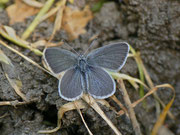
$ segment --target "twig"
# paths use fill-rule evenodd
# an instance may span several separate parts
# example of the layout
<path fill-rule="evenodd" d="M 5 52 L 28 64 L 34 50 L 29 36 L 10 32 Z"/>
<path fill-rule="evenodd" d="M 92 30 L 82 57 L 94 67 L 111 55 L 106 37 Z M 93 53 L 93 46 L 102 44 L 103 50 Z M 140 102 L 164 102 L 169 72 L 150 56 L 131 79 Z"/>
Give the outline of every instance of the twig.
<path fill-rule="evenodd" d="M 48 0 L 38 14 L 33 21 L 25 31 L 22 36 L 22 39 L 27 39 L 29 36 L 33 31 L 39 23 L 40 21 L 42 16 L 47 12 L 54 2 L 54 0 Z"/>
<path fill-rule="evenodd" d="M 0 115 L 0 119 L 1 119 L 9 115 L 7 112 L 1 116 Z"/>
<path fill-rule="evenodd" d="M 127 116 L 128 118 L 129 116 L 127 112 L 127 110 L 124 106 L 117 98 L 114 94 L 112 97 L 111 95 L 111 99 L 115 101 L 121 108 L 125 113 Z"/>
<path fill-rule="evenodd" d="M 2 101 L 0 102 L 0 106 L 2 106 L 7 105 L 16 107 L 18 105 L 23 105 L 31 103 L 29 102 L 20 102 L 17 100 L 13 101 Z"/>
<path fill-rule="evenodd" d="M 52 16 L 53 15 L 58 11 L 58 7 L 55 7 L 53 8 L 49 11 L 43 16 L 41 17 L 40 22 L 40 23 L 45 20 Z"/>
<path fill-rule="evenodd" d="M 105 120 L 108 125 L 112 128 L 116 135 L 123 135 L 121 133 L 114 125 L 105 114 L 101 109 L 96 102 L 92 97 L 87 95 L 88 94 L 83 94 L 82 99 L 90 105 L 101 117 Z"/>
<path fill-rule="evenodd" d="M 77 110 L 80 115 L 83 122 L 90 135 L 93 135 L 89 128 L 88 127 L 84 119 L 80 110 L 78 106 L 78 103 L 77 105 L 75 100 L 74 103 L 74 104 Z"/>
<path fill-rule="evenodd" d="M 133 110 L 130 99 L 129 98 L 129 97 L 124 84 L 122 79 L 118 80 L 118 81 L 121 87 L 121 92 L 123 93 L 123 97 L 126 105 L 128 109 L 129 116 L 131 120 L 132 124 L 134 130 L 136 135 L 142 135 L 139 124 L 137 121 L 134 110 Z"/>

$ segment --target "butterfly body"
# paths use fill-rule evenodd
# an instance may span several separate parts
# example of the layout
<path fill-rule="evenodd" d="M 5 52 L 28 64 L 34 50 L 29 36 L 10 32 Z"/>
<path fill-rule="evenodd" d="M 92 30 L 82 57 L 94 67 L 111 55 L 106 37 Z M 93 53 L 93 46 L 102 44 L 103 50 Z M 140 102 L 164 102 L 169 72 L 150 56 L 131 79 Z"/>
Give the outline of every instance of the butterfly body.
<path fill-rule="evenodd" d="M 85 56 L 81 55 L 80 57 L 79 55 L 78 61 L 77 68 L 79 68 L 81 72 L 85 73 L 88 67 L 88 64 L 86 60 Z"/>
<path fill-rule="evenodd" d="M 105 69 L 106 69 L 117 72 L 118 71 L 122 68 L 126 61 L 129 50 L 129 45 L 126 43 L 116 43 L 109 45 L 96 49 L 88 54 L 87 56 L 81 55 L 77 55 L 69 51 L 63 49 L 52 47 L 54 48 L 47 48 L 44 52 L 44 58 L 46 63 L 55 74 L 58 74 L 65 70 L 65 74 L 62 77 L 59 82 L 59 95 L 64 99 L 69 101 L 73 101 L 79 99 L 83 93 L 84 92 L 86 92 L 95 98 L 102 99 L 107 98 L 115 93 L 116 85 L 114 80 Z"/>

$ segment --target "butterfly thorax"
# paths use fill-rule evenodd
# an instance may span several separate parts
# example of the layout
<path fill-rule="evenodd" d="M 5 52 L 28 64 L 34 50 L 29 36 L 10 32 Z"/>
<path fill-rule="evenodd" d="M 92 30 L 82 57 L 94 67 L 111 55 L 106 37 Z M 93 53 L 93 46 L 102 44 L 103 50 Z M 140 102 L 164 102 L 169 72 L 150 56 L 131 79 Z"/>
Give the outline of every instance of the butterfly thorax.
<path fill-rule="evenodd" d="M 86 72 L 87 68 L 87 62 L 85 57 L 83 56 L 79 56 L 78 63 L 78 65 L 77 65 L 81 72 L 84 72 L 82 73 Z"/>

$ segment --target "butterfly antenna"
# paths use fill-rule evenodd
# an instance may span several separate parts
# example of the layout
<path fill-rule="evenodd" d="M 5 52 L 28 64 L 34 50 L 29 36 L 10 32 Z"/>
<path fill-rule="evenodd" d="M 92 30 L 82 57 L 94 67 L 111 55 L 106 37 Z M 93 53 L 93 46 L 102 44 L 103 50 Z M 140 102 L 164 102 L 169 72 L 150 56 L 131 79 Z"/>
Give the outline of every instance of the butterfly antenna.
<path fill-rule="evenodd" d="M 67 40 L 62 40 L 63 43 L 68 46 L 79 56 L 80 54 L 71 46 L 65 41 Z"/>
<path fill-rule="evenodd" d="M 97 39 L 96 37 L 91 43 L 87 50 L 85 51 L 83 55 L 85 55 L 88 51 L 95 43 L 95 42 Z"/>

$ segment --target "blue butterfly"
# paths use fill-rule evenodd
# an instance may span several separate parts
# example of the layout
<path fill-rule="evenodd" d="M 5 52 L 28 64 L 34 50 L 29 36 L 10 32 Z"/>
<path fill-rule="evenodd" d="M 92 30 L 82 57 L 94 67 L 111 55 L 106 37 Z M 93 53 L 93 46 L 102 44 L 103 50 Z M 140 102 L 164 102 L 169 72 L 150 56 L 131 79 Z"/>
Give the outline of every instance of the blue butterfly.
<path fill-rule="evenodd" d="M 48 48 L 44 50 L 44 54 L 43 56 L 46 63 L 50 68 L 54 74 L 58 74 L 64 71 L 65 71 L 64 75 L 62 77 L 59 82 L 59 88 L 58 86 L 59 95 L 64 99 L 69 101 L 73 101 L 78 99 L 82 96 L 83 92 L 89 93 L 92 97 L 99 99 L 103 99 L 107 98 L 111 96 L 115 93 L 116 87 L 115 81 L 114 80 L 105 69 L 112 71 L 117 72 L 123 67 L 126 61 L 128 54 L 129 50 L 129 46 L 127 43 L 123 42 L 117 42 L 119 43 L 115 43 L 98 48 L 86 55 L 78 55 L 71 52 L 67 50 L 61 49 L 56 47 Z"/>

